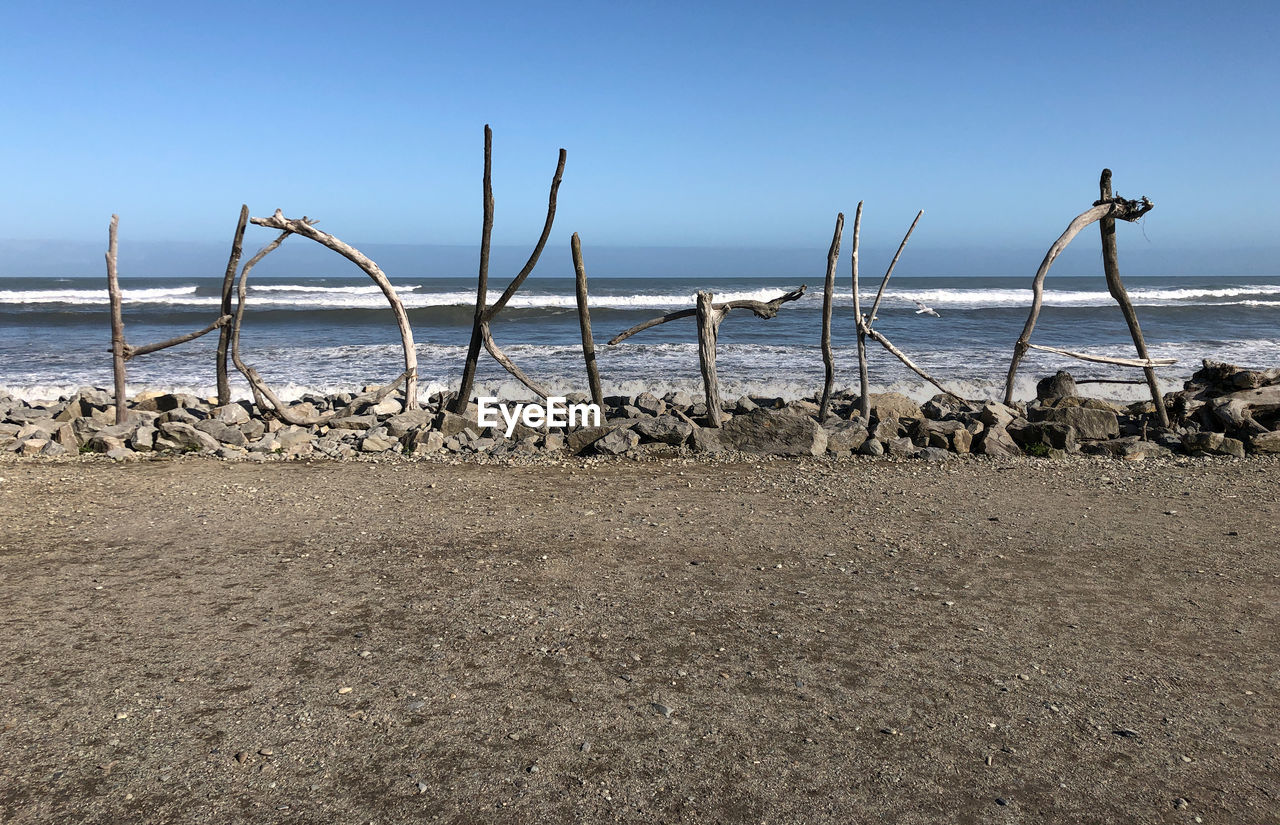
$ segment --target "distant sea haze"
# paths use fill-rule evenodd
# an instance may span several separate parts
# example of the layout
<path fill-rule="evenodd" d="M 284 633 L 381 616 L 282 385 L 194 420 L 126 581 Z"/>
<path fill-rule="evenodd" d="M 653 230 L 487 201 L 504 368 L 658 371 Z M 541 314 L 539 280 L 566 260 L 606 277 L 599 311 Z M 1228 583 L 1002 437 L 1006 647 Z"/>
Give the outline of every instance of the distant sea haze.
<path fill-rule="evenodd" d="M 395 323 L 379 290 L 367 278 L 273 276 L 251 282 L 242 339 L 244 357 L 287 397 L 310 391 L 331 391 L 389 380 L 403 369 Z M 1031 300 L 1028 277 L 895 277 L 879 313 L 878 329 L 957 393 L 976 398 L 997 396 Z M 1174 277 L 1138 276 L 1125 278 L 1154 357 L 1179 360 L 1159 372 L 1169 389 L 1178 388 L 1204 357 L 1263 367 L 1280 362 L 1280 278 L 1263 276 Z M 102 278 L 0 277 L 0 391 L 31 399 L 52 398 L 85 385 L 111 385 L 107 299 Z M 800 284 L 797 279 L 710 277 L 596 278 L 591 283 L 592 320 L 607 394 L 699 387 L 694 321 L 686 318 L 643 332 L 615 347 L 604 344 L 611 336 L 650 317 L 693 304 L 695 291 L 708 288 L 718 300 L 771 299 Z M 721 327 L 718 367 L 725 394 L 797 397 L 820 391 L 823 373 L 820 351 L 821 280 L 808 278 L 809 293 L 768 321 L 746 311 L 732 313 Z M 495 339 L 521 367 L 559 393 L 586 389 L 572 279 L 533 276 L 493 324 Z M 409 277 L 393 278 L 414 327 L 423 393 L 457 386 L 466 350 L 475 295 L 474 277 Z M 1126 326 L 1101 277 L 1051 276 L 1034 342 L 1113 356 L 1134 356 Z M 215 317 L 220 300 L 220 278 L 123 278 L 125 324 L 129 343 L 144 344 L 202 327 Z M 208 396 L 213 390 L 215 334 L 201 340 L 129 362 L 129 389 L 181 389 Z M 837 283 L 833 337 L 837 360 L 836 387 L 856 387 L 855 337 L 849 279 L 843 271 Z M 1019 396 L 1029 396 L 1036 377 L 1064 367 L 1080 377 L 1140 378 L 1135 371 L 1032 351 L 1020 371 Z M 870 353 L 873 390 L 898 390 L 922 399 L 936 392 L 872 342 Z M 527 397 L 529 393 L 484 356 L 477 391 L 507 397 Z M 1102 384 L 1089 391 L 1121 398 L 1141 397 L 1142 387 Z M 864 299 L 872 298 L 878 278 L 864 276 Z M 918 314 L 916 301 L 936 309 L 941 318 Z M 248 398 L 247 384 L 233 382 L 238 394 Z"/>

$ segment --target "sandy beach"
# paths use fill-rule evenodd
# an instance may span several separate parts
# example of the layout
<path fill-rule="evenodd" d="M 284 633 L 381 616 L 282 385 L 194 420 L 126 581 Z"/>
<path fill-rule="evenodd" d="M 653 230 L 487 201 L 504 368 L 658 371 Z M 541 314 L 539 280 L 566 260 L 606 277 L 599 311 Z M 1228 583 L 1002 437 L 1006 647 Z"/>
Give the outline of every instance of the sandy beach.
<path fill-rule="evenodd" d="M 557 462 L 509 467 L 415 461 L 229 463 L 195 457 L 124 465 L 92 460 L 0 462 L 0 550 L 4 677 L 0 682 L 0 818 L 7 822 L 716 822 L 1270 822 L 1280 817 L 1277 787 L 1280 463 L 1274 459 L 895 462 L 862 460 Z"/>

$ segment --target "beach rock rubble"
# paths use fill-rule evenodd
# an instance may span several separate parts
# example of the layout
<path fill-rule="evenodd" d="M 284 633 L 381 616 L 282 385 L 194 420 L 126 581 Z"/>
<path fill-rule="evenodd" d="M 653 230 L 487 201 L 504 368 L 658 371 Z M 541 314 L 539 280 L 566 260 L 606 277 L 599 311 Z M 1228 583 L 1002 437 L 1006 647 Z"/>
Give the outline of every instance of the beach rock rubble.
<path fill-rule="evenodd" d="M 940 393 L 921 405 L 897 392 L 871 395 L 869 420 L 862 419 L 856 394 L 835 393 L 827 420 L 819 425 L 817 400 L 744 396 L 724 403 L 721 428 L 706 427 L 706 404 L 683 391 L 607 397 L 601 425 L 546 431 L 516 423 L 509 436 L 504 427 L 480 427 L 474 404 L 460 414 L 448 411 L 451 394 L 434 394 L 422 409 L 404 410 L 402 399 L 392 396 L 376 403 L 352 394 L 306 395 L 293 404 L 294 413 L 328 418 L 310 427 L 292 426 L 244 401 L 221 406 L 186 393 L 144 393 L 132 401 L 127 422 L 116 425 L 112 395 L 102 388 L 85 388 L 49 404 L 32 403 L 0 395 L 0 451 L 35 459 L 93 453 L 120 460 L 182 453 L 252 460 L 299 457 L 346 459 L 367 456 L 531 457 L 536 455 L 646 457 L 725 453 L 767 456 L 862 456 L 939 461 L 967 455 L 1004 459 L 1026 455 L 1057 458 L 1083 454 L 1134 460 L 1177 454 L 1242 458 L 1250 453 L 1280 453 L 1280 369 L 1257 370 L 1206 360 L 1180 390 L 1164 396 L 1172 427 L 1158 428 L 1150 400 L 1123 406 L 1080 395 L 1074 378 L 1061 371 L 1038 382 L 1036 400 L 1011 406 Z"/>

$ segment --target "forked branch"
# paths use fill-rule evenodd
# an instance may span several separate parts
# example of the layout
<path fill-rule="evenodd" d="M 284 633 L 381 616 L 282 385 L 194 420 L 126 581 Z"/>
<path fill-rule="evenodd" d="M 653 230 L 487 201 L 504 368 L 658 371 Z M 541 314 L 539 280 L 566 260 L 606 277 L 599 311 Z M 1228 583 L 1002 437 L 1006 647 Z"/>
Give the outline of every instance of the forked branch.
<path fill-rule="evenodd" d="M 736 300 L 713 305 L 714 310 L 721 318 L 730 311 L 736 309 L 749 309 L 759 318 L 770 319 L 776 316 L 781 306 L 785 303 L 797 300 L 804 295 L 808 285 L 802 285 L 798 288 L 767 302 L 755 300 Z M 615 345 L 637 333 L 658 325 L 683 318 L 694 317 L 697 313 L 696 307 L 675 311 L 639 324 L 619 334 L 609 341 L 607 345 Z"/>

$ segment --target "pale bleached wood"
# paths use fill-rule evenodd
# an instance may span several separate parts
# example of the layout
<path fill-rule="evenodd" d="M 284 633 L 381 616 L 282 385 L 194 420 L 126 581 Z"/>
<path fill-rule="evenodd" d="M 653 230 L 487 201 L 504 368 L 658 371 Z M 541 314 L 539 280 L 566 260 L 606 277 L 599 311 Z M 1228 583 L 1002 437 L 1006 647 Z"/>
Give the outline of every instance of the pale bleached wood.
<path fill-rule="evenodd" d="M 716 310 L 726 312 L 736 309 L 749 309 L 759 318 L 770 319 L 776 316 L 782 304 L 797 300 L 805 294 L 808 285 L 802 285 L 798 288 L 767 302 L 745 299 L 715 305 Z M 610 346 L 615 345 L 637 333 L 661 324 L 676 320 L 696 316 L 696 307 L 674 311 L 634 326 L 617 335 L 608 342 Z"/>
<path fill-rule="evenodd" d="M 1112 357 L 1096 355 L 1049 346 L 1028 343 L 1028 348 L 1057 354 L 1091 362 L 1149 369 L 1159 366 L 1167 366 L 1177 364 L 1176 359 L 1153 359 L 1149 358 L 1133 359 Z"/>
<path fill-rule="evenodd" d="M 243 361 L 240 351 L 240 334 L 247 302 L 247 286 L 249 274 L 258 263 L 278 247 L 292 234 L 302 234 L 286 228 L 279 236 L 256 253 L 242 268 L 236 287 L 237 294 L 236 307 L 231 323 L 230 350 L 232 361 L 248 382 L 258 408 L 263 411 L 274 409 L 276 415 L 287 423 L 299 426 L 309 426 L 326 423 L 336 417 L 339 411 L 333 410 L 321 415 L 303 416 L 294 413 L 288 404 L 281 400 L 253 367 Z M 406 369 L 393 381 L 373 391 L 360 395 L 356 399 L 382 400 L 402 383 L 406 383 L 406 395 L 410 383 L 416 380 L 416 370 Z M 308 225 L 310 220 L 305 217 L 299 221 Z"/>
<path fill-rule="evenodd" d="M 713 293 L 699 290 L 696 297 L 696 312 L 699 347 L 700 370 L 703 379 L 705 404 L 707 408 L 706 420 L 710 427 L 719 428 L 721 421 L 721 406 L 716 368 L 716 348 L 719 323 L 728 309 L 718 309 L 712 304 Z"/>
<path fill-rule="evenodd" d="M 493 338 L 489 323 L 485 321 L 481 326 L 483 344 L 490 355 L 514 377 L 531 390 L 544 399 L 548 397 L 548 392 L 542 385 L 531 379 L 498 347 Z"/>
<path fill-rule="evenodd" d="M 864 202 L 860 201 L 857 206 L 854 223 L 851 256 L 853 301 L 857 339 L 857 351 L 860 389 L 859 410 L 864 424 L 869 422 L 870 413 L 869 378 L 866 349 L 866 334 L 861 310 L 859 264 L 860 240 L 860 226 Z"/>
<path fill-rule="evenodd" d="M 889 280 L 906 244 L 911 236 L 924 211 L 920 210 L 906 233 L 891 262 L 881 282 L 867 320 L 868 325 L 872 323 L 877 319 L 877 313 Z"/>
<path fill-rule="evenodd" d="M 1136 312 L 1125 289 L 1119 270 L 1114 217 L 1104 216 L 1099 222 L 1105 275 L 1109 291 L 1120 307 L 1132 337 L 1139 359 L 1151 360 Z M 1161 427 L 1167 429 L 1169 425 L 1169 420 L 1155 371 L 1150 365 L 1142 369 L 1151 392 L 1158 421 Z M 1102 171 L 1099 184 L 1101 201 L 1109 201 L 1113 198 L 1111 169 L 1107 168 Z"/>
<path fill-rule="evenodd" d="M 227 329 L 233 319 L 233 315 L 223 315 L 204 328 L 160 342 L 136 347 L 126 345 L 124 355 L 125 359 L 128 360 L 194 340 L 216 329 Z"/>
<path fill-rule="evenodd" d="M 379 288 L 390 305 L 399 328 L 404 356 L 405 372 L 409 374 L 405 394 L 405 410 L 418 409 L 417 392 L 417 358 L 412 329 L 404 306 L 392 284 L 377 264 L 358 250 L 332 235 L 315 228 L 314 222 L 307 219 L 289 219 L 283 216 L 280 209 L 268 218 L 250 218 L 253 224 L 296 234 L 314 241 L 336 252 L 354 263 L 370 277 Z"/>
<path fill-rule="evenodd" d="M 1076 216 L 1060 236 L 1049 248 L 1037 271 L 1032 284 L 1033 300 L 1027 321 L 1016 343 L 1007 376 L 1004 398 L 1005 405 L 1013 404 L 1014 383 L 1018 366 L 1029 346 L 1029 342 L 1042 306 L 1044 282 L 1048 272 L 1053 263 L 1070 242 L 1087 226 L 1107 215 L 1129 221 L 1136 220 L 1152 208 L 1151 202 L 1145 198 L 1140 201 L 1126 201 L 1114 198 L 1109 201 L 1099 201 L 1089 209 Z"/>
<path fill-rule="evenodd" d="M 824 385 L 819 408 L 818 419 L 819 423 L 825 422 L 828 414 L 830 396 L 834 381 L 835 365 L 831 342 L 831 323 L 832 309 L 835 287 L 835 276 L 838 263 L 844 220 L 844 213 L 838 213 L 832 240 L 827 257 L 827 267 L 824 284 L 821 335 L 820 342 L 824 365 Z"/>
<path fill-rule="evenodd" d="M 579 318 L 584 358 L 590 391 L 595 404 L 603 411 L 604 407 L 602 389 L 597 364 L 589 310 L 587 276 L 582 255 L 579 235 L 575 231 L 571 238 L 571 254 L 575 271 L 575 284 L 576 300 Z"/>
<path fill-rule="evenodd" d="M 114 387 L 115 397 L 115 423 L 120 424 L 126 422 L 128 414 L 126 403 L 126 346 L 122 309 L 122 297 L 118 279 L 118 215 L 112 214 L 109 228 L 109 245 L 106 254 L 106 262 L 111 321 Z"/>
<path fill-rule="evenodd" d="M 917 365 L 906 355 L 894 345 L 883 335 L 869 325 L 864 324 L 866 334 L 879 343 L 889 352 L 899 359 L 903 364 L 944 393 L 960 396 L 948 389 L 928 373 Z"/>
<path fill-rule="evenodd" d="M 248 222 L 249 210 L 248 205 L 242 205 L 227 266 L 224 273 L 221 297 L 221 316 L 226 317 L 231 316 L 233 286 L 242 253 L 244 236 Z M 231 400 L 231 393 L 228 375 L 228 348 L 230 340 L 230 325 L 226 324 L 221 327 L 216 356 L 216 385 L 219 405 L 229 404 Z"/>

